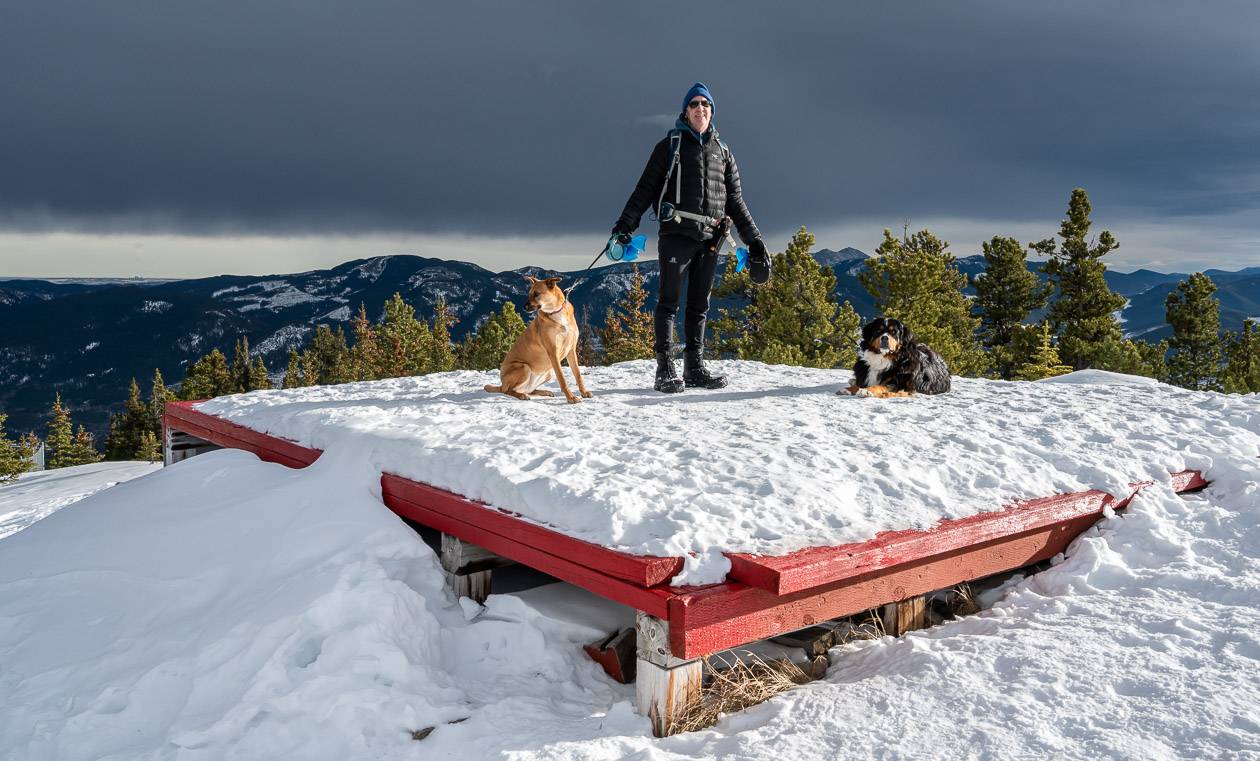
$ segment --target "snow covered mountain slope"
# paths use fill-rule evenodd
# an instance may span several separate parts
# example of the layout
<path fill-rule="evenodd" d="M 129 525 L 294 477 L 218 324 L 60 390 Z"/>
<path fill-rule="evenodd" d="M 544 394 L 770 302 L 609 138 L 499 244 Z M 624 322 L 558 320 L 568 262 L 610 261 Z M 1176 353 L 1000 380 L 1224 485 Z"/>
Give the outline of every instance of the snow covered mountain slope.
<path fill-rule="evenodd" d="M 1169 473 L 1196 468 L 1213 480 L 1257 463 L 1260 452 L 1260 397 L 1197 393 L 1156 383 L 1114 385 L 1089 372 L 1075 385 L 956 379 L 950 394 L 882 400 L 835 395 L 852 373 L 747 362 L 714 362 L 731 380 L 726 389 L 664 396 L 649 389 L 652 365 L 643 361 L 590 369 L 585 376 L 596 398 L 571 406 L 562 398 L 525 402 L 481 390 L 497 373 L 458 372 L 374 382 L 227 396 L 201 405 L 200 410 L 317 448 L 356 456 L 369 467 L 411 478 L 526 516 L 577 538 L 635 554 L 686 557 L 687 567 L 676 584 L 719 582 L 730 567 L 723 551 L 780 554 L 808 546 L 830 546 L 873 538 L 879 531 L 929 527 L 941 521 L 999 509 L 1012 501 L 1094 488 L 1127 497 L 1132 481 L 1169 482 Z"/>
<path fill-rule="evenodd" d="M 213 452 L 96 493 L 0 541 L 0 758 L 32 761 L 301 758 L 547 759 L 1124 758 L 1246 758 L 1260 754 L 1260 483 L 1256 469 L 1218 467 L 1219 482 L 1201 495 L 1184 500 L 1158 484 L 1077 540 L 1054 568 L 1002 590 L 991 610 L 901 638 L 859 643 L 832 651 L 837 664 L 825 678 L 722 721 L 711 730 L 657 740 L 631 707 L 632 691 L 609 680 L 578 648 L 625 614 L 563 585 L 490 598 L 484 610 L 449 597 L 431 549 L 377 501 L 375 474 L 333 451 L 305 470 L 292 471 L 235 451 Z M 62 474 L 88 493 L 103 473 Z M 411 732 L 436 727 L 423 741 Z"/>

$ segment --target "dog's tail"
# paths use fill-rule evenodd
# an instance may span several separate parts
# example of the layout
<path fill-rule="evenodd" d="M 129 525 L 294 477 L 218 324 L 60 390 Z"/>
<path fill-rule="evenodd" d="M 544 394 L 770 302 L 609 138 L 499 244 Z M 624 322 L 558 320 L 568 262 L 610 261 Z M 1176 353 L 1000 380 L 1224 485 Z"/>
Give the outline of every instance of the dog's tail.
<path fill-rule="evenodd" d="M 484 391 L 492 393 L 502 393 L 502 385 L 492 385 L 488 384 L 484 386 Z"/>

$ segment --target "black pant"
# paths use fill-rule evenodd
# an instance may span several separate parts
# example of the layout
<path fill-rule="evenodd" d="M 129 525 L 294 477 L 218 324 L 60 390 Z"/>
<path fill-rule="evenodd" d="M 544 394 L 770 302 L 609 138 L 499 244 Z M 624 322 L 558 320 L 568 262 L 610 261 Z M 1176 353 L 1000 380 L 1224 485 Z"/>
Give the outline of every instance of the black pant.
<path fill-rule="evenodd" d="M 654 315 L 654 352 L 669 353 L 672 330 L 679 305 L 683 279 L 687 277 L 687 297 L 684 322 L 685 350 L 690 351 L 701 351 L 704 343 L 704 334 L 711 293 L 718 258 L 709 241 L 697 241 L 683 236 L 671 235 L 658 238 L 660 277 L 658 299 Z"/>

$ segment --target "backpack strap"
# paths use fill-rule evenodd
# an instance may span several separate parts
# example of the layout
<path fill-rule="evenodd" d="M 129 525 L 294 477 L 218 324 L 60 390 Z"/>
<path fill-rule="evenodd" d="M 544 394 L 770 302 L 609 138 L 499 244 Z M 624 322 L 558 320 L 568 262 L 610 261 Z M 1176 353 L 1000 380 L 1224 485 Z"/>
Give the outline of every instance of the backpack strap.
<path fill-rule="evenodd" d="M 654 217 L 659 218 L 659 211 L 664 197 L 671 173 L 675 178 L 675 203 L 681 202 L 681 171 L 675 172 L 678 167 L 680 157 L 681 131 L 675 128 L 670 130 L 668 134 L 670 141 L 670 149 L 671 155 L 669 168 L 665 176 L 657 202 L 653 210 Z"/>

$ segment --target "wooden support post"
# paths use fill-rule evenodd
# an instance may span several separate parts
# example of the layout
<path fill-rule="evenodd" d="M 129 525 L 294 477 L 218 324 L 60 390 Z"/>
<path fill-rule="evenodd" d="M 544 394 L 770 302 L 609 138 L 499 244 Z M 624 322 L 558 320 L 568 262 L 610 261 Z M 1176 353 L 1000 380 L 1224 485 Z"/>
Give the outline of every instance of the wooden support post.
<path fill-rule="evenodd" d="M 654 735 L 660 738 L 674 733 L 674 726 L 688 705 L 700 697 L 704 661 L 700 659 L 683 660 L 674 656 L 669 643 L 669 623 L 640 611 L 636 618 L 637 664 L 636 694 L 638 711 L 651 720 Z"/>
<path fill-rule="evenodd" d="M 927 628 L 930 624 L 927 609 L 926 596 L 920 595 L 882 606 L 881 618 L 886 633 L 893 636 L 900 636 L 912 630 Z"/>
<path fill-rule="evenodd" d="M 448 583 L 457 597 L 467 597 L 478 603 L 483 603 L 490 593 L 492 568 L 503 565 L 508 561 L 489 551 L 448 534 L 443 533 L 441 539 L 441 564 L 446 573 Z"/>

